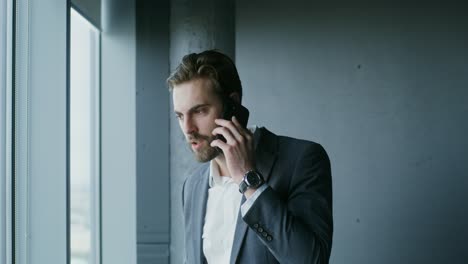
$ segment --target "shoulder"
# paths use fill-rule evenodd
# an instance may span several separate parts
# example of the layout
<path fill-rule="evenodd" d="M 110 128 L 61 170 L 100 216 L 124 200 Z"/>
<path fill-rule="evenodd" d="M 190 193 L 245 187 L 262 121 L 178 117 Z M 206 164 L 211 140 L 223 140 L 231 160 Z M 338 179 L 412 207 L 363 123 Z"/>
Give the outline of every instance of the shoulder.
<path fill-rule="evenodd" d="M 182 186 L 182 207 L 186 207 L 187 202 L 186 198 L 191 196 L 190 195 L 204 178 L 206 178 L 207 171 L 209 170 L 209 163 L 204 163 L 192 169 L 189 169 L 187 173 L 186 174 L 185 179 Z"/>
<path fill-rule="evenodd" d="M 293 150 L 298 153 L 307 152 L 311 152 L 324 151 L 323 147 L 320 144 L 313 141 L 306 140 L 304 139 L 294 138 L 287 136 L 278 136 L 278 144 L 279 148 L 281 148 L 285 150 Z"/>
<path fill-rule="evenodd" d="M 327 153 L 321 144 L 311 141 L 300 139 L 288 137 L 280 137 L 279 142 L 280 148 L 279 155 L 285 158 L 290 159 L 291 165 L 298 170 L 308 171 L 312 169 L 315 170 L 317 169 L 329 171 L 330 169 L 330 162 L 329 157 Z"/>
<path fill-rule="evenodd" d="M 209 170 L 209 162 L 205 163 L 200 164 L 193 168 L 188 169 L 186 173 L 185 179 L 184 182 L 184 189 L 186 185 L 192 186 L 196 183 L 202 180 L 208 172 Z"/>
<path fill-rule="evenodd" d="M 267 130 L 266 128 L 262 127 L 262 133 L 265 139 L 267 139 L 263 142 L 268 142 L 275 145 L 276 150 L 275 152 L 284 157 L 300 159 L 301 157 L 308 156 L 319 156 L 328 159 L 328 156 L 323 146 L 316 142 L 310 140 L 295 138 L 289 136 L 281 135 L 277 135 Z"/>

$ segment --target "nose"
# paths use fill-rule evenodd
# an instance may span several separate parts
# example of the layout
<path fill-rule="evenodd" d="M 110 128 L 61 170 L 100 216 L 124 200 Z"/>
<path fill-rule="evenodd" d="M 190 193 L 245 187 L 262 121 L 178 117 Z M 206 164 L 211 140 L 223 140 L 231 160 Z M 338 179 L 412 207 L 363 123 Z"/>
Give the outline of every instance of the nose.
<path fill-rule="evenodd" d="M 192 134 L 197 131 L 197 127 L 194 121 L 191 117 L 187 116 L 182 122 L 182 126 L 183 132 L 187 135 Z"/>

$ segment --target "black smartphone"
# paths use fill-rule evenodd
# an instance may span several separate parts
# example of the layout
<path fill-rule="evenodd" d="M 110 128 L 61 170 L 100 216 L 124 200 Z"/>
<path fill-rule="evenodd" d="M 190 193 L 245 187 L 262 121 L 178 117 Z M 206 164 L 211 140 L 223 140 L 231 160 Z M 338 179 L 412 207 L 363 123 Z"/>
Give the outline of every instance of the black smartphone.
<path fill-rule="evenodd" d="M 223 119 L 227 120 L 231 120 L 234 115 L 236 118 L 242 126 L 244 128 L 248 127 L 247 126 L 249 115 L 249 110 L 240 104 L 236 102 L 230 98 L 224 100 L 223 109 Z M 223 136 L 218 134 L 216 139 L 220 139 L 224 142 L 226 142 L 226 140 Z"/>

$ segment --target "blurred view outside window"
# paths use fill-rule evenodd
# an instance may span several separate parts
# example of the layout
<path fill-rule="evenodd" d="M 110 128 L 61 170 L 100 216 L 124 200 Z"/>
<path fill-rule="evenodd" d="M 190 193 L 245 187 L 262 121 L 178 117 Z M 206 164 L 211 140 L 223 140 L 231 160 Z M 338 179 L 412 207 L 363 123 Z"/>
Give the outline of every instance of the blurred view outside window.
<path fill-rule="evenodd" d="M 100 150 L 99 131 L 100 124 L 99 115 L 99 101 L 100 78 L 99 73 L 100 43 L 100 34 L 98 30 L 76 11 L 72 8 L 70 22 L 70 115 L 70 228 L 71 264 L 99 264 L 100 232 Z"/>

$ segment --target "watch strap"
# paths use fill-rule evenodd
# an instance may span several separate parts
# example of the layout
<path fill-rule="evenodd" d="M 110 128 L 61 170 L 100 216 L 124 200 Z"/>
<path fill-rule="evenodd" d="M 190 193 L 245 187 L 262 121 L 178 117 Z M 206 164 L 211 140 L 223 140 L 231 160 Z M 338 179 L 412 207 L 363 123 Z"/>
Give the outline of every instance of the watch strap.
<path fill-rule="evenodd" d="M 242 195 L 248 188 L 248 186 L 246 182 L 245 181 L 244 179 L 239 185 L 239 191 Z"/>

